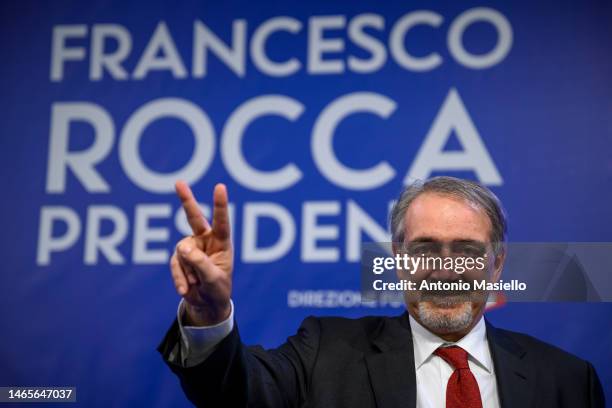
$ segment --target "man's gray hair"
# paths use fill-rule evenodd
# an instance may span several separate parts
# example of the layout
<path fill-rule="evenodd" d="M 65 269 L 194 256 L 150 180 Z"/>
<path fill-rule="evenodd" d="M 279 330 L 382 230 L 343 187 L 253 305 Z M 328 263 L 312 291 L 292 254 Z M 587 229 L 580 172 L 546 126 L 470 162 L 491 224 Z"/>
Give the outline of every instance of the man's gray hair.
<path fill-rule="evenodd" d="M 505 212 L 499 200 L 492 191 L 476 182 L 447 176 L 433 177 L 426 181 L 417 181 L 407 186 L 401 193 L 390 214 L 390 229 L 393 242 L 398 243 L 404 243 L 405 225 L 405 215 L 409 206 L 415 198 L 424 193 L 429 192 L 452 196 L 464 199 L 470 203 L 484 210 L 490 220 L 492 227 L 490 238 L 495 253 L 499 253 L 503 246 L 506 239 L 507 223 Z"/>

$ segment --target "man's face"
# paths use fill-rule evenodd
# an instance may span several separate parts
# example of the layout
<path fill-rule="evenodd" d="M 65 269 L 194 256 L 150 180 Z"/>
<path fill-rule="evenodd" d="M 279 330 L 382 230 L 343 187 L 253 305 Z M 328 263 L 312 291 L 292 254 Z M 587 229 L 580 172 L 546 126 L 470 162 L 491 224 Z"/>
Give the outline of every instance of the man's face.
<path fill-rule="evenodd" d="M 441 256 L 452 256 L 453 248 L 460 248 L 465 244 L 473 248 L 479 246 L 488 251 L 486 268 L 481 272 L 483 276 L 491 272 L 495 281 L 501 269 L 503 259 L 497 259 L 492 255 L 490 237 L 492 226 L 487 214 L 480 208 L 460 198 L 436 193 L 423 193 L 412 202 L 406 212 L 405 219 L 404 244 L 418 247 L 423 243 L 442 250 Z M 479 299 L 466 293 L 460 294 L 441 294 L 426 296 L 417 301 L 406 296 L 408 310 L 413 317 L 431 331 L 440 335 L 466 332 L 471 328 L 483 311 L 485 300 L 483 296 Z M 459 275 L 451 270 L 441 270 L 424 271 L 420 279 L 431 281 L 453 281 L 470 279 L 469 274 Z"/>

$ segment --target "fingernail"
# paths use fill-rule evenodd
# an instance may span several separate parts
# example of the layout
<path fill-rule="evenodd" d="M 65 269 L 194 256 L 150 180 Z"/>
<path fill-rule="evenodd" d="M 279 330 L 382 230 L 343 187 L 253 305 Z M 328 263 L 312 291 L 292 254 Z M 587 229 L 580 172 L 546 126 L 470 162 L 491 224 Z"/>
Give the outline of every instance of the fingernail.
<path fill-rule="evenodd" d="M 191 247 L 187 245 L 182 245 L 180 249 L 182 253 L 187 254 L 191 251 Z"/>
<path fill-rule="evenodd" d="M 178 291 L 180 295 L 183 295 L 185 292 L 185 287 L 181 285 L 182 286 L 178 286 Z"/>

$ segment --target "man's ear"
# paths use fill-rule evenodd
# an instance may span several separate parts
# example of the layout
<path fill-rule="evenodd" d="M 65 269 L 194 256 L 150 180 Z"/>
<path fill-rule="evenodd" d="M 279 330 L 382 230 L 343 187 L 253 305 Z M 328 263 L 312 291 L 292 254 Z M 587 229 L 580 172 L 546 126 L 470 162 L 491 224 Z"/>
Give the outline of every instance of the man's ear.
<path fill-rule="evenodd" d="M 497 255 L 496 255 L 493 267 L 494 269 L 492 279 L 493 277 L 493 282 L 498 282 L 500 279 L 506 257 L 506 248 L 505 244 L 504 244 Z"/>
<path fill-rule="evenodd" d="M 394 258 L 398 253 L 399 255 L 399 243 L 393 242 L 392 243 L 392 251 Z M 397 268 L 395 268 L 397 278 L 400 280 L 404 278 L 403 273 L 403 269 Z"/>
<path fill-rule="evenodd" d="M 398 254 L 398 243 L 394 242 L 392 242 L 392 252 L 394 256 Z"/>

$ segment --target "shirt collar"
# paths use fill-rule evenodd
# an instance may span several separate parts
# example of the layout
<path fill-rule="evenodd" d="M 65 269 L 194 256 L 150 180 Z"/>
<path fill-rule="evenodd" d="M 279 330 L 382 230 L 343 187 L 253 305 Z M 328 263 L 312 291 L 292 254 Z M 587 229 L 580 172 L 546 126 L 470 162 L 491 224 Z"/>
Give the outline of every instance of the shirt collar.
<path fill-rule="evenodd" d="M 435 350 L 442 346 L 456 345 L 467 351 L 473 362 L 478 364 L 490 373 L 492 372 L 492 360 L 486 336 L 486 326 L 482 317 L 469 333 L 456 342 L 448 342 L 428 330 L 418 322 L 411 316 L 409 316 L 414 348 L 415 366 L 417 370 L 432 356 Z"/>

